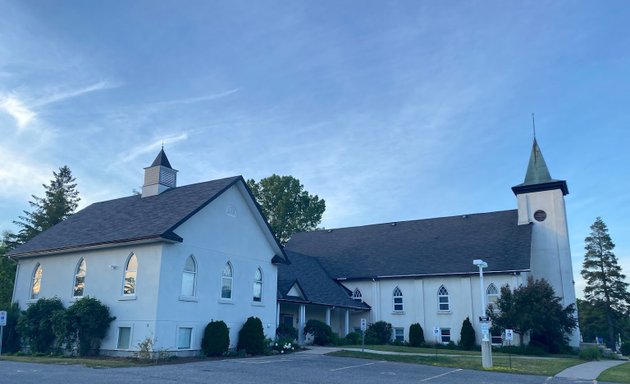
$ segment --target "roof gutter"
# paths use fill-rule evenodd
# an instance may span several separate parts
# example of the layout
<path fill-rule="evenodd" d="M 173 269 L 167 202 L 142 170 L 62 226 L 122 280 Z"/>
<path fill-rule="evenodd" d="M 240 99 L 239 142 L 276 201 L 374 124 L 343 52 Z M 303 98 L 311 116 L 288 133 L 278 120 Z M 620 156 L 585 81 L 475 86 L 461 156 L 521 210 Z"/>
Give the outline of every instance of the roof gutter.
<path fill-rule="evenodd" d="M 478 271 L 476 272 L 466 272 L 444 273 L 420 274 L 387 275 L 383 275 L 362 277 L 344 277 L 334 278 L 338 281 L 361 280 L 369 279 L 372 280 L 378 279 L 401 278 L 417 278 L 447 276 L 459 276 L 474 275 L 478 275 Z M 507 273 L 512 274 L 512 273 L 529 272 L 532 270 L 530 269 L 516 269 L 512 270 L 490 271 L 484 271 L 484 275 L 489 274 L 503 274 Z"/>
<path fill-rule="evenodd" d="M 30 257 L 54 255 L 64 253 L 69 253 L 110 248 L 134 245 L 139 245 L 159 242 L 174 243 L 180 242 L 184 239 L 181 240 L 159 236 L 143 238 L 128 240 L 107 242 L 90 244 L 82 246 L 73 246 L 39 251 L 15 253 L 6 257 L 18 259 Z"/>

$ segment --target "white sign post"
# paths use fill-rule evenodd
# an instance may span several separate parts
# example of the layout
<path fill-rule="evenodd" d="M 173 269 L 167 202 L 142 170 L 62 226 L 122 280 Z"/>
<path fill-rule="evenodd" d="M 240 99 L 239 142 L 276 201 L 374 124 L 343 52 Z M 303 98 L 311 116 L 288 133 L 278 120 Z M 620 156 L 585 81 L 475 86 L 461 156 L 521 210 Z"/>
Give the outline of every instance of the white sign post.
<path fill-rule="evenodd" d="M 365 337 L 365 333 L 367 329 L 367 319 L 363 318 L 361 318 L 360 321 L 360 325 L 362 333 L 362 352 L 364 352 Z"/>
<path fill-rule="evenodd" d="M 434 326 L 433 331 L 435 342 L 435 357 L 437 361 L 437 359 L 438 354 L 437 349 L 438 342 L 440 335 L 440 329 L 439 327 L 435 327 Z"/>
<path fill-rule="evenodd" d="M 505 339 L 508 343 L 508 346 L 511 346 L 513 339 L 513 329 L 506 329 L 505 332 Z M 511 349 L 508 349 L 509 357 L 509 366 L 510 370 L 512 368 L 511 361 Z"/>
<path fill-rule="evenodd" d="M 2 352 L 2 348 L 3 330 L 4 326 L 6 326 L 7 320 L 7 312 L 5 311 L 0 311 L 0 356 Z"/>

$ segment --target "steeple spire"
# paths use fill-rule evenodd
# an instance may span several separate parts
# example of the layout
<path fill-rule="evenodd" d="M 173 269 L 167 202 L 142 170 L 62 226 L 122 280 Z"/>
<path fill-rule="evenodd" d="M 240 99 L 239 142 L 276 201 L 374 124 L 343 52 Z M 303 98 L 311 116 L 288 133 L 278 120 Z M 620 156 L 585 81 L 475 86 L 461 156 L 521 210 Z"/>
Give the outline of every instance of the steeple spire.
<path fill-rule="evenodd" d="M 533 143 L 525 179 L 523 183 L 511 188 L 516 195 L 524 193 L 556 189 L 560 189 L 565 196 L 569 193 L 566 181 L 553 179 L 551 177 L 547 166 L 537 142 L 536 138 L 534 136 Z"/>
<path fill-rule="evenodd" d="M 173 169 L 166 155 L 163 146 L 162 147 L 156 158 L 150 166 L 145 168 L 144 184 L 142 190 L 142 197 L 148 197 L 157 195 L 169 189 L 176 187 L 176 180 L 177 170 Z"/>
<path fill-rule="evenodd" d="M 170 168 L 172 168 L 172 167 L 164 151 L 163 145 L 159 153 L 151 165 L 151 167 L 158 166 L 162 166 Z"/>
<path fill-rule="evenodd" d="M 544 159 L 541 151 L 539 147 L 536 139 L 534 138 L 527 171 L 523 185 L 530 185 L 543 183 L 552 181 L 548 168 Z"/>

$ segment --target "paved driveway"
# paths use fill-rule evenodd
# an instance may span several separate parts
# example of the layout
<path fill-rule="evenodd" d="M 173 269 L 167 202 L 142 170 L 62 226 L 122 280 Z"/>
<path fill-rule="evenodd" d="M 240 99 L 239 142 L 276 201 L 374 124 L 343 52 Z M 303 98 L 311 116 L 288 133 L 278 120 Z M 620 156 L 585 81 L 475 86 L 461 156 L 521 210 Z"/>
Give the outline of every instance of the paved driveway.
<path fill-rule="evenodd" d="M 0 384 L 62 384 L 87 383 L 91 384 L 144 383 L 168 384 L 179 383 L 245 383 L 268 384 L 297 383 L 312 384 L 316 383 L 375 384 L 414 383 L 467 384 L 482 383 L 493 384 L 516 383 L 557 384 L 564 383 L 592 383 L 592 381 L 579 381 L 567 379 L 495 373 L 380 361 L 301 354 L 293 354 L 258 358 L 237 359 L 157 366 L 109 369 L 96 369 L 74 366 L 34 364 L 0 361 Z"/>

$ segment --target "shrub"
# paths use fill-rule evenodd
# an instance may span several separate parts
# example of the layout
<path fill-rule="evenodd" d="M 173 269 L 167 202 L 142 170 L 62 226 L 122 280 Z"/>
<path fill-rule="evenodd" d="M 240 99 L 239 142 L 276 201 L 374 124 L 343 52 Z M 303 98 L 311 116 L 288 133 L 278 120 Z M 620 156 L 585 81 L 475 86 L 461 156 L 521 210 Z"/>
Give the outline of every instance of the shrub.
<path fill-rule="evenodd" d="M 110 316 L 110 312 L 108 307 L 95 298 L 87 297 L 78 300 L 69 307 L 66 312 L 69 328 L 75 334 L 78 341 L 78 347 L 79 355 L 83 356 L 87 356 L 91 354 L 97 355 L 100 349 L 100 343 L 107 333 L 111 322 L 115 320 L 115 317 Z"/>
<path fill-rule="evenodd" d="M 360 333 L 356 332 L 350 332 L 345 337 L 347 344 L 352 345 L 362 344 L 361 343 L 362 338 Z"/>
<path fill-rule="evenodd" d="M 18 328 L 20 333 L 27 343 L 31 353 L 49 353 L 52 351 L 53 343 L 55 339 L 55 335 L 53 331 L 53 317 L 56 311 L 64 311 L 63 305 L 60 299 L 56 298 L 46 299 L 42 298 L 28 307 L 23 316 L 18 320 Z"/>
<path fill-rule="evenodd" d="M 621 354 L 625 356 L 630 356 L 630 340 L 626 340 L 622 342 L 620 349 Z"/>
<path fill-rule="evenodd" d="M 475 331 L 468 317 L 463 321 L 463 322 L 460 334 L 460 347 L 465 350 L 472 350 L 475 345 Z"/>
<path fill-rule="evenodd" d="M 292 326 L 287 324 L 281 323 L 277 328 L 276 332 L 276 336 L 279 338 L 290 338 L 294 340 L 298 338 L 298 330 Z"/>
<path fill-rule="evenodd" d="M 385 344 L 390 343 L 392 335 L 392 328 L 391 324 L 384 321 L 378 321 L 378 322 L 371 324 L 366 331 L 365 337 L 366 341 L 366 344 Z"/>
<path fill-rule="evenodd" d="M 203 353 L 207 356 L 221 356 L 228 352 L 229 344 L 229 330 L 224 321 L 212 321 L 206 326 L 201 345 Z"/>
<path fill-rule="evenodd" d="M 272 345 L 272 350 L 276 351 L 281 354 L 289 353 L 293 352 L 298 349 L 300 349 L 298 345 L 294 343 L 294 339 L 289 337 L 282 338 L 278 338 Z"/>
<path fill-rule="evenodd" d="M 409 333 L 409 344 L 413 347 L 419 347 L 423 345 L 425 341 L 424 338 L 423 330 L 420 324 L 419 323 L 415 323 L 411 325 L 410 324 Z"/>
<path fill-rule="evenodd" d="M 589 347 L 584 349 L 580 350 L 579 354 L 579 358 L 582 360 L 586 360 L 590 361 L 594 360 L 598 360 L 602 357 L 602 353 L 600 349 L 596 347 Z"/>
<path fill-rule="evenodd" d="M 331 343 L 333 337 L 332 334 L 332 329 L 326 324 L 318 320 L 308 320 L 304 328 L 304 334 L 312 334 L 314 338 L 313 339 L 313 343 L 317 345 L 326 345 Z"/>
<path fill-rule="evenodd" d="M 2 340 L 2 353 L 15 353 L 20 351 L 21 346 L 20 339 L 20 335 L 18 331 L 18 321 L 20 317 L 21 313 L 18 303 L 13 303 L 6 309 L 7 313 L 7 324 L 4 328 Z"/>
<path fill-rule="evenodd" d="M 238 351 L 243 351 L 248 354 L 255 355 L 263 354 L 265 350 L 265 338 L 262 323 L 260 319 L 256 317 L 249 317 L 239 332 L 239 335 L 237 347 Z"/>

